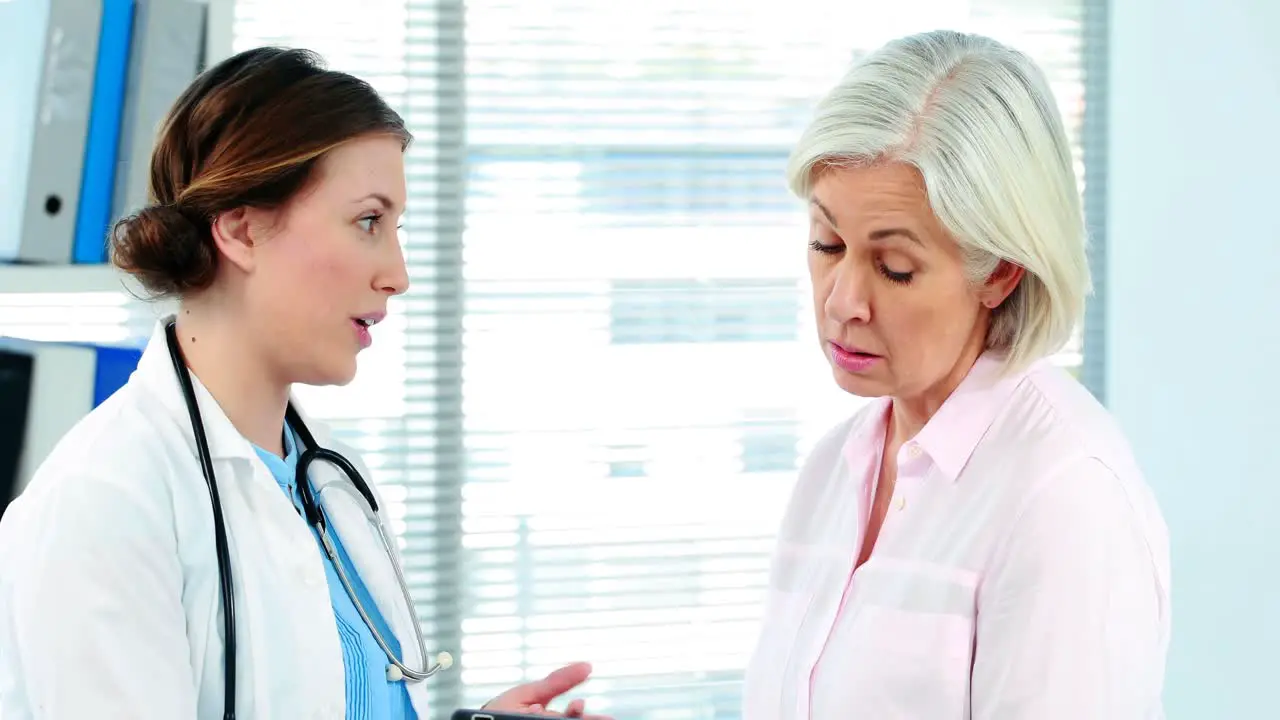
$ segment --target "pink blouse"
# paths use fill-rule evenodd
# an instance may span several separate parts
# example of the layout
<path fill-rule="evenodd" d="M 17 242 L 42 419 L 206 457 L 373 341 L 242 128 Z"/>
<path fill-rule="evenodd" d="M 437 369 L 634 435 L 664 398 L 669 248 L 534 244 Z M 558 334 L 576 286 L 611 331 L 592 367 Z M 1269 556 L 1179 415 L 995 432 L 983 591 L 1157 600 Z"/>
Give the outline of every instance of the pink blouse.
<path fill-rule="evenodd" d="M 870 559 L 854 572 L 878 473 L 890 400 L 877 400 L 822 439 L 802 469 L 779 533 L 762 631 L 745 677 L 744 720 L 1150 720 L 1162 717 L 1161 695 L 1170 624 L 1168 536 L 1160 511 L 1116 424 L 1098 402 L 1068 374 L 1045 360 L 1014 376 L 1000 377 L 997 361 L 985 356 L 919 434 L 900 449 L 893 500 Z"/>

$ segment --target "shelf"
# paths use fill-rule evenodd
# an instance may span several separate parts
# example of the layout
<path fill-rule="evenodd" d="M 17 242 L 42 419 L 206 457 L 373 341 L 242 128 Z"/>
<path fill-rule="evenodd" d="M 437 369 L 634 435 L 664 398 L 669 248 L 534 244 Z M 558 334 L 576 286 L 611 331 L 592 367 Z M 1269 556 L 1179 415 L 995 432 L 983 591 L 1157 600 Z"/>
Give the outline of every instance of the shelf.
<path fill-rule="evenodd" d="M 111 265 L 22 265 L 0 264 L 0 294 L 27 293 L 108 292 L 121 292 L 138 293 L 138 286 L 130 277 Z"/>

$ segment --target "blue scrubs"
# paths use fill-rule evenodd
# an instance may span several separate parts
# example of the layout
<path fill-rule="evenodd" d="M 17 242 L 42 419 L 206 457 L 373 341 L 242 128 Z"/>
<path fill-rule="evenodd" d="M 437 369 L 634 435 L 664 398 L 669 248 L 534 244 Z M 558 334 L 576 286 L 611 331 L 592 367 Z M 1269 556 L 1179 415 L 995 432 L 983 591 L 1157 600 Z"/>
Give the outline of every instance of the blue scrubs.
<path fill-rule="evenodd" d="M 334 567 L 320 546 L 320 552 L 325 558 L 325 569 L 343 654 L 345 672 L 346 720 L 417 720 L 417 716 L 410 702 L 405 683 L 387 681 L 386 668 L 389 662 L 348 595 Z M 400 646 L 352 564 L 334 528 L 330 525 L 329 534 L 345 572 L 363 606 L 392 650 L 400 658 Z M 298 444 L 291 429 L 284 433 L 286 458 L 281 458 L 256 446 L 255 450 L 267 466 L 282 489 L 300 511 L 302 502 L 294 484 L 298 457 Z M 311 528 L 313 534 L 319 544 L 319 532 Z"/>

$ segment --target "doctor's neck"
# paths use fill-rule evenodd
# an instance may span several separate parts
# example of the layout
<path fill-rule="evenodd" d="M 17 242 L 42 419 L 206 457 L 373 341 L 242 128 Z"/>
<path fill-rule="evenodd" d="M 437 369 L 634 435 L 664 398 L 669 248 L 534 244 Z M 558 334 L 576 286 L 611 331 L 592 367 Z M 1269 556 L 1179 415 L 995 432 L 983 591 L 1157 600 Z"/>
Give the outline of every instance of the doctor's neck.
<path fill-rule="evenodd" d="M 283 455 L 283 427 L 291 384 L 275 375 L 263 350 L 246 331 L 245 325 L 234 318 L 233 314 L 213 308 L 208 300 L 197 297 L 183 300 L 177 314 L 176 333 L 187 364 L 192 374 L 208 390 L 237 431 L 254 445 L 277 455 Z"/>

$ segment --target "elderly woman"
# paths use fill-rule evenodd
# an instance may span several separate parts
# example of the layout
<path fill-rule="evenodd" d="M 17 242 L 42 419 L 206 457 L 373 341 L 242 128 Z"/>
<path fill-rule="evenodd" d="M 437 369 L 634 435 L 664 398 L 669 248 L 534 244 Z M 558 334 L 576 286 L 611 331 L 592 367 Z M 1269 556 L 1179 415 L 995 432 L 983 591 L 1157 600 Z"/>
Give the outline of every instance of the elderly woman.
<path fill-rule="evenodd" d="M 802 470 L 779 534 L 762 634 L 746 674 L 745 720 L 839 719 L 1132 720 L 1162 717 L 1160 698 L 1170 623 L 1168 539 L 1162 517 L 1118 427 L 1088 391 L 1046 358 L 1062 346 L 1081 319 L 1089 282 L 1081 208 L 1067 139 L 1046 79 L 1027 57 L 987 38 L 936 31 L 895 41 L 853 67 L 821 104 L 792 157 L 789 181 L 810 208 L 809 263 L 819 340 L 841 390 L 874 400 L 819 441 Z"/>

